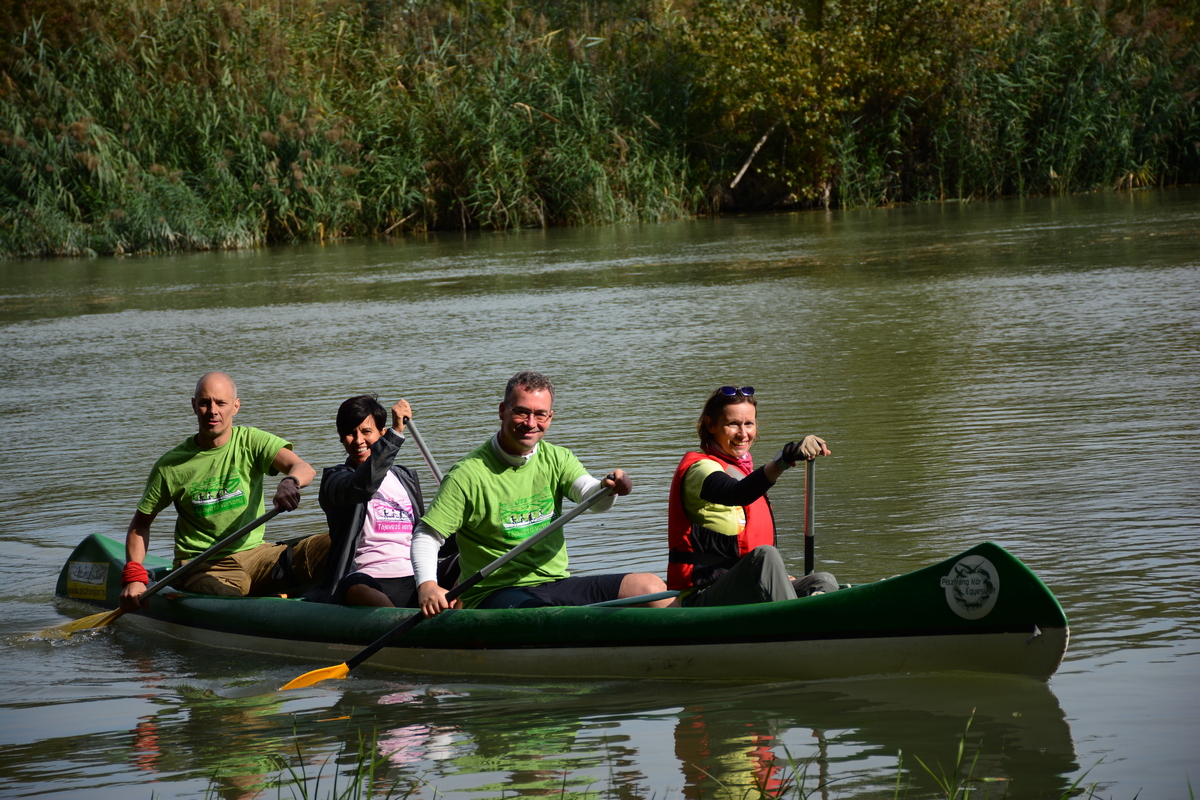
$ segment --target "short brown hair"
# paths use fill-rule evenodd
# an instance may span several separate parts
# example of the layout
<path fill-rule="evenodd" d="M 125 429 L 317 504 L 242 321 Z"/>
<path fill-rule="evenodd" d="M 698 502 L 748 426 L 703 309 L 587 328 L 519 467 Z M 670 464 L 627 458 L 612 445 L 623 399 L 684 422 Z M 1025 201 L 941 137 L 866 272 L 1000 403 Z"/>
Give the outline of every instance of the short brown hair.
<path fill-rule="evenodd" d="M 554 393 L 554 386 L 550 379 L 538 372 L 531 370 L 525 370 L 515 374 L 507 383 L 503 400 L 508 403 L 514 390 L 519 386 L 531 391 L 548 391 L 553 401 Z"/>

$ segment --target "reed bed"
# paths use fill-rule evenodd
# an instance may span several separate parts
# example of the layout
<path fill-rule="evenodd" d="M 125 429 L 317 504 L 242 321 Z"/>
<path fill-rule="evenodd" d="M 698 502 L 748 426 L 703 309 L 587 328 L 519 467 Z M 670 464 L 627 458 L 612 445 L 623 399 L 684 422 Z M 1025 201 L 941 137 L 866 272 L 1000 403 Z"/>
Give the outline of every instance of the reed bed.
<path fill-rule="evenodd" d="M 1013 35 L 1008 38 L 1001 54 L 1005 68 L 975 75 L 961 85 L 950 121 L 932 136 L 937 183 L 918 188 L 919 196 L 992 197 L 1010 194 L 1067 193 L 1105 189 L 1124 189 L 1192 182 L 1200 176 L 1200 37 L 1197 9 L 1158 7 L 1129 5 L 1104 11 L 1096 7 L 1031 5 L 1020 9 Z"/>
<path fill-rule="evenodd" d="M 1200 174 L 1200 7 L 1194 2 L 1070 2 L 1066 0 L 974 0 L 830 4 L 817 0 L 765 3 L 730 0 L 698 0 L 691 27 L 698 54 L 709 54 L 699 77 L 700 115 L 712 121 L 702 135 L 704 165 L 715 175 L 734 175 L 751 152 L 755 169 L 727 200 L 741 206 L 813 205 L 872 206 L 908 201 L 992 198 L 1003 196 L 1135 188 L 1195 182 Z"/>
<path fill-rule="evenodd" d="M 968 4 L 880 2 L 868 21 L 817 0 L 785 0 L 773 5 L 687 0 L 571 0 L 560 2 L 333 0 L 136 0 L 126 5 L 90 0 L 0 0 L 5 49 L 0 55 L 0 257 L 165 252 L 443 229 L 483 229 L 653 221 L 716 211 L 816 205 L 871 206 L 907 201 L 1156 186 L 1200 180 L 1200 26 L 1195 1 L 1091 4 L 1052 0 L 974 0 Z M 795 79 L 812 74 L 821 78 L 820 92 Z"/>
<path fill-rule="evenodd" d="M 218 0 L 169 0 L 103 16 L 91 11 L 84 33 L 65 47 L 37 22 L 16 35 L 3 67 L 9 88 L 0 94 L 0 255 L 68 255 L 246 247 L 270 243 L 443 228 L 484 229 L 655 220 L 685 216 L 693 210 L 686 158 L 655 117 L 669 119 L 674 112 L 643 92 L 636 65 L 602 50 L 614 48 L 611 39 L 579 42 L 534 14 L 505 18 L 499 32 L 451 9 L 396 11 L 384 31 L 354 2 L 236 5 Z"/>

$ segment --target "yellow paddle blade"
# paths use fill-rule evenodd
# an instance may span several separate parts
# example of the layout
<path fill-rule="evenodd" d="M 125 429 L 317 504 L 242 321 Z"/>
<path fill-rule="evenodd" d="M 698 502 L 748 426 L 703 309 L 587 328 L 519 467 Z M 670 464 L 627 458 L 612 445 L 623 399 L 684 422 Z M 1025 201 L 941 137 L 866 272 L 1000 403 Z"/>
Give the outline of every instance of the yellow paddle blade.
<path fill-rule="evenodd" d="M 285 690 L 308 687 L 327 679 L 345 679 L 351 670 L 347 663 L 343 663 L 335 666 L 313 670 L 298 677 L 283 686 L 280 690 Z"/>
<path fill-rule="evenodd" d="M 95 614 L 58 626 L 44 630 L 36 634 L 26 635 L 26 639 L 66 638 L 78 631 L 106 626 L 124 614 L 123 610 L 117 609 L 112 611 Z"/>

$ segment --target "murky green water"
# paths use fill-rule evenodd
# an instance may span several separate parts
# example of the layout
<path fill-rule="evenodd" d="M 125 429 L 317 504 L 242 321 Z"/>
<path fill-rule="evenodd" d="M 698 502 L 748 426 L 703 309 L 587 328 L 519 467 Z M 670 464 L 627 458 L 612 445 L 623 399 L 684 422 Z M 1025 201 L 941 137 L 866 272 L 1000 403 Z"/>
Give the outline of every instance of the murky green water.
<path fill-rule="evenodd" d="M 386 757 L 374 785 L 425 798 L 533 795 L 655 797 L 738 797 L 755 781 L 778 789 L 789 776 L 822 797 L 894 796 L 899 763 L 912 796 L 931 796 L 938 787 L 915 759 L 949 768 L 973 710 L 967 752 L 991 797 L 1058 797 L 1080 777 L 1106 798 L 1186 798 L 1200 747 L 1200 606 L 1194 556 L 1200 518 L 1195 482 L 1200 464 L 1200 191 L 717 220 L 644 227 L 473 235 L 176 258 L 0 263 L 0 535 L 7 571 L 0 593 L 0 797 L 203 798 L 215 774 L 223 796 L 248 798 L 266 782 L 306 777 L 310 798 L 347 786 L 363 738 Z M 200 372 L 224 368 L 240 381 L 243 423 L 281 433 L 318 469 L 341 459 L 332 418 L 341 399 L 364 390 L 411 400 L 432 452 L 445 467 L 492 433 L 503 382 L 525 366 L 550 373 L 559 389 L 551 441 L 572 447 L 596 473 L 619 465 L 634 474 L 637 490 L 608 513 L 571 526 L 574 570 L 665 569 L 666 488 L 706 393 L 719 384 L 754 384 L 761 398 L 759 460 L 803 432 L 826 435 L 835 454 L 818 465 L 817 562 L 846 582 L 868 582 L 939 560 L 988 538 L 1023 558 L 1059 596 L 1072 622 L 1072 649 L 1050 685 L 981 677 L 904 678 L 770 686 L 439 681 L 364 667 L 345 683 L 265 697 L 253 686 L 290 679 L 313 665 L 185 645 L 120 626 L 57 645 L 16 639 L 81 612 L 53 600 L 54 579 L 71 546 L 93 531 L 122 536 L 151 462 L 193 430 L 187 396 Z M 772 492 L 786 558 L 801 565 L 802 479 L 796 470 Z M 320 531 L 323 521 L 312 490 L 300 511 L 272 524 L 275 537 Z M 151 550 L 167 553 L 170 524 L 156 524 Z"/>

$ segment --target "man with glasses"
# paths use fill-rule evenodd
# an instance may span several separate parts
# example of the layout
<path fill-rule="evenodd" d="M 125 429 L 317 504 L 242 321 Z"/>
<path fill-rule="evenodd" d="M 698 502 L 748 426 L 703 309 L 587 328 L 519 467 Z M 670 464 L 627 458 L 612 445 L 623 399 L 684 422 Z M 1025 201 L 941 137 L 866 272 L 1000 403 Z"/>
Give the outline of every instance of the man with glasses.
<path fill-rule="evenodd" d="M 551 523 L 562 511 L 563 498 L 577 502 L 603 484 L 623 496 L 633 491 L 630 477 L 619 468 L 600 481 L 589 474 L 570 450 L 543 441 L 553 417 L 554 388 L 550 380 L 536 371 L 522 371 L 511 378 L 499 407 L 500 428 L 490 441 L 475 449 L 451 469 L 413 535 L 412 555 L 420 608 L 431 617 L 450 607 L 436 577 L 436 557 L 442 543 L 452 535 L 458 540 L 462 575 L 472 575 Z M 665 582 L 651 573 L 570 576 L 564 536 L 560 529 L 466 591 L 460 599 L 467 608 L 520 608 L 562 605 L 580 605 L 665 591 Z M 592 511 L 604 510 L 612 505 L 611 495 L 594 505 Z M 670 600 L 659 600 L 649 605 L 667 605 Z"/>

